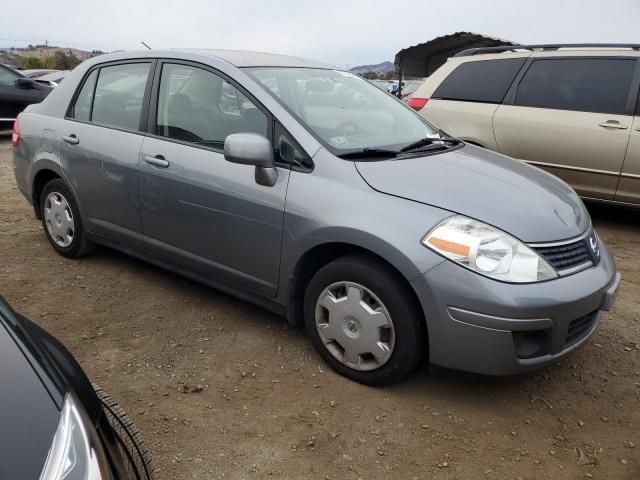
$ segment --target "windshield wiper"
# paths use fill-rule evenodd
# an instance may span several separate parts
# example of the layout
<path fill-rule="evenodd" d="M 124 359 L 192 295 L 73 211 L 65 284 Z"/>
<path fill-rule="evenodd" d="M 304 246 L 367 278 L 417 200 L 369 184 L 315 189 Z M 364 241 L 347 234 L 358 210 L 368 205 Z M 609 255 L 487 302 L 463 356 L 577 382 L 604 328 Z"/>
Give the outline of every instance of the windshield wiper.
<path fill-rule="evenodd" d="M 433 146 L 436 148 L 428 148 L 423 150 L 430 150 L 440 148 L 447 147 L 446 143 L 452 144 L 456 144 L 460 141 L 452 137 L 427 137 L 419 140 L 404 147 L 400 151 L 401 153 L 413 151 L 418 151 L 424 149 L 421 147 L 428 147 Z"/>
<path fill-rule="evenodd" d="M 338 155 L 339 158 L 346 159 L 353 159 L 376 158 L 384 157 L 388 158 L 397 156 L 399 152 L 394 150 L 383 149 L 377 148 L 363 148 L 365 149 L 353 151 Z"/>

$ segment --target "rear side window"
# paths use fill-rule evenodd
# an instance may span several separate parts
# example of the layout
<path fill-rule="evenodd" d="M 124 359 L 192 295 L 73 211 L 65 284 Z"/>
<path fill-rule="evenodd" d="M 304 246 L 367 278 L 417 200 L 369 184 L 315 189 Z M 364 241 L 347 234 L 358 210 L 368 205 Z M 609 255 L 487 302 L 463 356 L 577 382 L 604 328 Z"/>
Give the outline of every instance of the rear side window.
<path fill-rule="evenodd" d="M 636 63 L 635 59 L 577 59 L 546 59 L 534 61 L 523 77 L 518 87 L 515 101 L 515 105 L 534 107 L 601 113 L 624 114 Z"/>
<path fill-rule="evenodd" d="M 94 88 L 98 70 L 94 70 L 86 79 L 76 99 L 71 116 L 78 120 L 85 121 L 89 121 L 91 116 L 91 109 L 94 93 Z"/>
<path fill-rule="evenodd" d="M 493 103 L 501 103 L 516 75 L 525 62 L 527 58 L 517 58 L 515 59 L 505 59 L 467 62 L 460 65 L 446 78 L 433 94 L 431 98 L 454 100 Z"/>
<path fill-rule="evenodd" d="M 95 92 L 91 117 L 92 122 L 115 127 L 132 130 L 138 130 L 139 126 L 145 90 L 151 63 L 135 63 L 102 67 L 99 72 Z"/>

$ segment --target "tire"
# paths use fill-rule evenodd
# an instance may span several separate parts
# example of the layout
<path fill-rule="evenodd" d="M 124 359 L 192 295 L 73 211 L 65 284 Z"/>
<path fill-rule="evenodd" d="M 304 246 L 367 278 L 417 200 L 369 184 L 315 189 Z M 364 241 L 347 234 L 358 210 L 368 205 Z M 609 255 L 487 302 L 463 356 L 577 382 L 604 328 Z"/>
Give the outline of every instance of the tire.
<path fill-rule="evenodd" d="M 133 422 L 124 411 L 121 406 L 106 393 L 102 388 L 95 384 L 92 385 L 98 397 L 101 402 L 108 421 L 115 433 L 119 444 L 119 450 L 122 456 L 124 466 L 127 479 L 151 480 L 153 477 L 153 467 L 150 454 L 146 448 L 139 432 Z"/>
<path fill-rule="evenodd" d="M 61 179 L 54 179 L 45 184 L 40 197 L 39 211 L 45 235 L 52 246 L 60 255 L 70 258 L 78 258 L 89 253 L 95 249 L 94 244 L 87 239 L 78 207 L 74 195 Z M 66 228 L 65 234 L 61 233 L 62 229 L 71 224 L 72 228 Z M 57 215 L 59 221 L 51 217 Z M 72 231 L 72 235 L 67 234 Z"/>
<path fill-rule="evenodd" d="M 320 269 L 312 278 L 307 287 L 304 298 L 304 319 L 306 328 L 314 346 L 324 360 L 338 373 L 352 380 L 366 385 L 381 386 L 401 380 L 412 372 L 424 356 L 427 348 L 426 326 L 423 315 L 403 278 L 394 270 L 382 262 L 366 255 L 349 255 L 335 260 Z"/>

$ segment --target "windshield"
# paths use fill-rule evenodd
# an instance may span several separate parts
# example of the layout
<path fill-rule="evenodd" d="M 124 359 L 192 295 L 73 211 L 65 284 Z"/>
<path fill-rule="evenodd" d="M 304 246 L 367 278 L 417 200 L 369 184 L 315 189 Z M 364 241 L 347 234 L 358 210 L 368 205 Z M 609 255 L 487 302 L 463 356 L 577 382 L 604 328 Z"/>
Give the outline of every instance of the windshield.
<path fill-rule="evenodd" d="M 267 90 L 290 110 L 336 154 L 363 149 L 381 149 L 397 151 L 424 138 L 439 138 L 438 130 L 396 99 L 360 77 L 344 71 L 306 68 L 256 68 L 250 69 L 252 74 Z"/>

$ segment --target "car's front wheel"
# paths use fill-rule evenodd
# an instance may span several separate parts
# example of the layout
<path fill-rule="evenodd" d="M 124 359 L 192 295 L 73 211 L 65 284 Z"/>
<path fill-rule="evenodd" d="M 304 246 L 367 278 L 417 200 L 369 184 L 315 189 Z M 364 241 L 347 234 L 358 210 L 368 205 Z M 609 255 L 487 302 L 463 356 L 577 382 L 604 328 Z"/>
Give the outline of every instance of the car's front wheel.
<path fill-rule="evenodd" d="M 76 258 L 88 253 L 93 249 L 93 245 L 86 237 L 79 211 L 73 194 L 61 179 L 53 179 L 44 186 L 40 198 L 40 214 L 44 231 L 50 243 L 57 252 L 65 257 Z"/>
<path fill-rule="evenodd" d="M 141 436 L 133 422 L 124 411 L 120 405 L 105 392 L 102 388 L 94 384 L 93 387 L 102 405 L 107 419 L 117 437 L 118 449 L 122 458 L 125 477 L 127 479 L 152 480 L 154 469 L 151 460 L 151 456 L 145 446 Z"/>
<path fill-rule="evenodd" d="M 326 265 L 315 274 L 308 285 L 304 301 L 304 314 L 306 327 L 314 345 L 325 361 L 337 372 L 358 382 L 370 385 L 383 385 L 402 379 L 413 371 L 423 356 L 426 348 L 426 340 L 424 319 L 406 285 L 399 274 L 382 262 L 364 255 L 353 255 L 340 258 Z"/>

